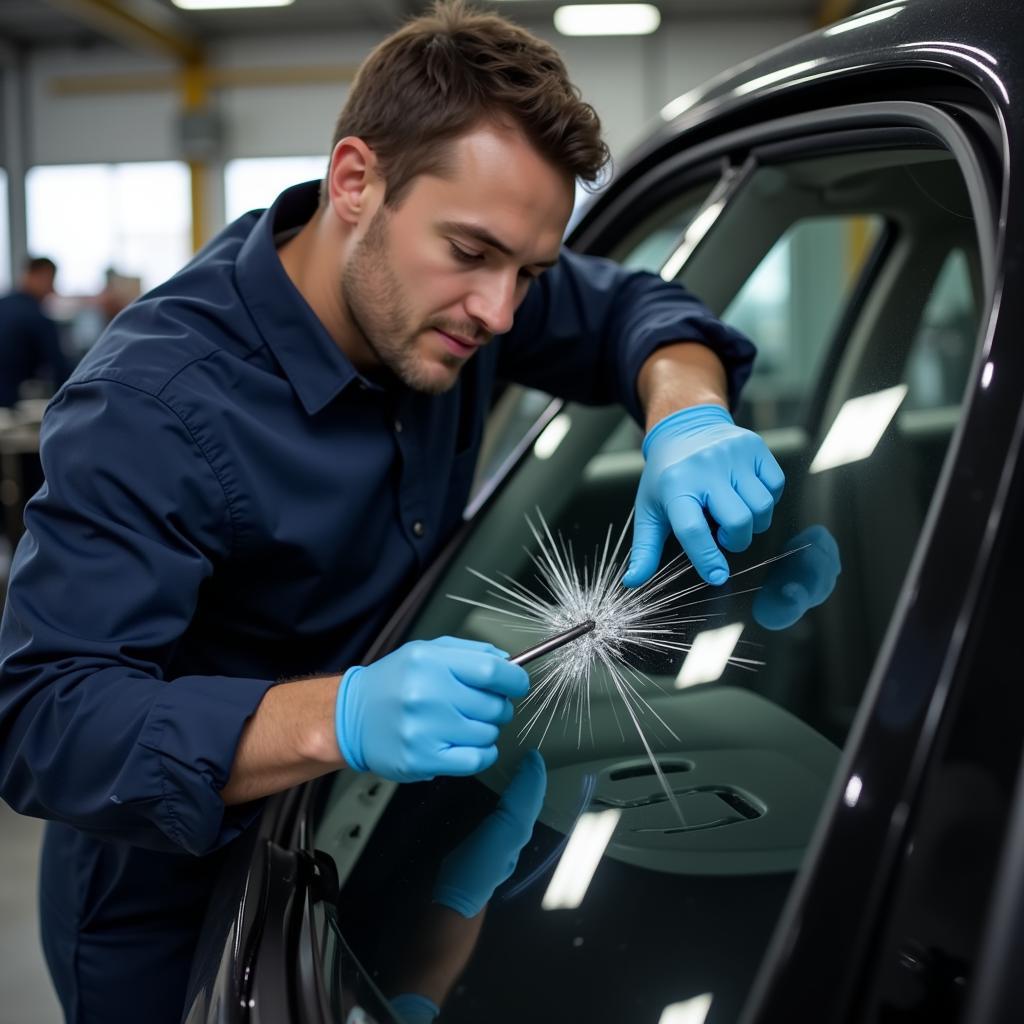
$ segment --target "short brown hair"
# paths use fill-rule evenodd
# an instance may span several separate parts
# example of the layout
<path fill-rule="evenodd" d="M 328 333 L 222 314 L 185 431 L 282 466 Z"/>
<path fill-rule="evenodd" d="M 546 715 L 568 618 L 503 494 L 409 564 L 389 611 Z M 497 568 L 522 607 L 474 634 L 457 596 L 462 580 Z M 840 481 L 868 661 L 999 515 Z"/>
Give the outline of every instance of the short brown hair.
<path fill-rule="evenodd" d="M 512 121 L 547 161 L 572 177 L 593 184 L 610 158 L 597 114 L 569 80 L 564 63 L 554 47 L 500 16 L 470 10 L 462 0 L 440 0 L 429 13 L 413 20 L 379 44 L 361 66 L 336 125 L 331 150 L 344 136 L 357 136 L 375 151 L 386 186 L 385 203 L 395 207 L 416 175 L 444 173 L 451 142 L 485 120 Z M 326 180 L 321 191 L 321 202 L 327 202 Z"/>

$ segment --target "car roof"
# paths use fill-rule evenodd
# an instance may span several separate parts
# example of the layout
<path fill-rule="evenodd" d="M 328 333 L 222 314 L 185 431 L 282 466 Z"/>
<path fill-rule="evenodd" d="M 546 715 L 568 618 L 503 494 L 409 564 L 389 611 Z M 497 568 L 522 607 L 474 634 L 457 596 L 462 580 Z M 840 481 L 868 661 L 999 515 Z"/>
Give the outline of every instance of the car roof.
<path fill-rule="evenodd" d="M 1024 36 L 1024 9 L 1017 0 L 973 0 L 969 6 L 961 0 L 893 0 L 793 40 L 734 67 L 667 103 L 646 142 L 626 161 L 631 165 L 675 137 L 705 135 L 734 113 L 773 101 L 776 108 L 791 102 L 795 112 L 799 107 L 797 97 L 813 88 L 817 93 L 846 87 L 845 102 L 863 98 L 849 90 L 850 80 L 874 72 L 917 72 L 919 77 L 942 75 L 972 85 L 988 98 L 1008 136 L 1021 134 L 1009 112 L 1012 99 L 1024 89 L 1024 75 L 1014 57 L 1015 41 Z"/>

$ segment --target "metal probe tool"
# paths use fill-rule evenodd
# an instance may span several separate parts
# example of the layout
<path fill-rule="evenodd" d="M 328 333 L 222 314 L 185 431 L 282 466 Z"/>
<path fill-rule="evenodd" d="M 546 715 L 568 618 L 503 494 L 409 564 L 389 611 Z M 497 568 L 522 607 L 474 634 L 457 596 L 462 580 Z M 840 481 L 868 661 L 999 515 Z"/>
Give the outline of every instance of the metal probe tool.
<path fill-rule="evenodd" d="M 559 634 L 554 635 L 532 647 L 526 649 L 509 659 L 513 664 L 524 665 L 569 643 L 592 631 L 595 627 L 594 619 L 586 621 Z"/>

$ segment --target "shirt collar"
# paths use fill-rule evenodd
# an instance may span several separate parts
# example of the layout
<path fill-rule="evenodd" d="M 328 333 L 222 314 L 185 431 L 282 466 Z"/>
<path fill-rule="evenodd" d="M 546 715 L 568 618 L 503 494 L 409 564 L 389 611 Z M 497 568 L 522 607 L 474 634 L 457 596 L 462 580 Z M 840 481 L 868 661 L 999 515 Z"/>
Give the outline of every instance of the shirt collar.
<path fill-rule="evenodd" d="M 264 340 L 281 366 L 293 389 L 310 416 L 324 409 L 350 382 L 362 379 L 288 276 L 278 256 L 274 238 L 279 233 L 308 222 L 318 207 L 319 181 L 312 181 L 286 189 L 257 220 L 239 252 L 237 260 L 236 278 L 240 294 Z"/>

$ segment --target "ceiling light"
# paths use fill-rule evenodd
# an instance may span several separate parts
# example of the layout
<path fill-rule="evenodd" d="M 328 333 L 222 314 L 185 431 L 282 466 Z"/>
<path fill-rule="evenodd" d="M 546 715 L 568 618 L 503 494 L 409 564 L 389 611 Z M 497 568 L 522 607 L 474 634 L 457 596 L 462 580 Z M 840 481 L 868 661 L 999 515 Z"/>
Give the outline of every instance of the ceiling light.
<path fill-rule="evenodd" d="M 295 0 L 172 0 L 173 4 L 181 9 L 194 11 L 201 10 L 241 9 L 248 8 L 281 7 L 291 5 Z"/>
<path fill-rule="evenodd" d="M 843 404 L 812 462 L 808 472 L 815 473 L 864 459 L 870 456 L 895 415 L 908 390 L 906 385 L 899 385 L 878 392 L 849 400 Z"/>
<path fill-rule="evenodd" d="M 727 666 L 744 628 L 743 623 L 736 623 L 721 628 L 702 631 L 696 636 L 690 649 L 686 656 L 675 683 L 676 688 L 684 688 L 691 685 L 713 682 L 720 678 Z"/>
<path fill-rule="evenodd" d="M 555 10 L 554 25 L 559 32 L 568 36 L 598 36 L 645 35 L 655 32 L 660 24 L 660 12 L 654 5 L 639 4 L 595 4 L 562 6 Z"/>

